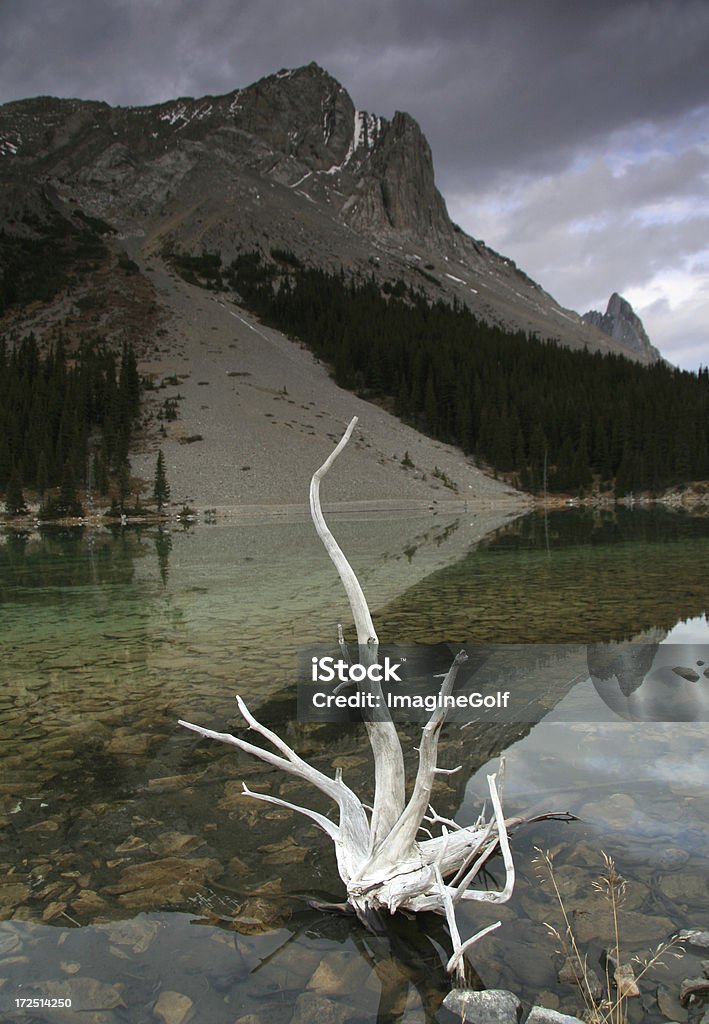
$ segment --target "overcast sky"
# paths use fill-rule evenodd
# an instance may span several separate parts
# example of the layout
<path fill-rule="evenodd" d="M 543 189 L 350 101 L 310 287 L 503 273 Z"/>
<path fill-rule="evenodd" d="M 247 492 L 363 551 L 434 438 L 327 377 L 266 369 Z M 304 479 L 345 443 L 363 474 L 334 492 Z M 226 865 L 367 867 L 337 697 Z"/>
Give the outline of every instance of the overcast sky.
<path fill-rule="evenodd" d="M 432 147 L 437 180 L 452 216 L 466 231 L 511 258 L 563 304 L 579 311 L 604 307 L 613 290 L 626 296 L 640 315 L 652 340 L 671 361 L 690 369 L 709 364 L 709 2 L 705 0 L 0 0 L 0 102 L 42 94 L 100 99 L 116 104 L 149 104 L 178 96 L 228 92 L 277 70 L 316 61 L 343 83 L 358 108 L 389 117 L 399 108 L 417 118 Z"/>

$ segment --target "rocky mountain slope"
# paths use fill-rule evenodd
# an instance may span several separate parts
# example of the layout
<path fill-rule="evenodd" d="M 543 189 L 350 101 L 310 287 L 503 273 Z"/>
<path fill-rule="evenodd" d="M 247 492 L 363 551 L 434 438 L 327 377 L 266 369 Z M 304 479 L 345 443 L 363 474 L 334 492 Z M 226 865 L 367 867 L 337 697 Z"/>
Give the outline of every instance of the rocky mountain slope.
<path fill-rule="evenodd" d="M 160 437 L 152 429 L 130 461 L 133 473 L 149 483 L 153 478 L 158 448 L 164 453 L 173 504 L 215 508 L 222 514 L 236 509 L 261 515 L 263 505 L 282 513 L 306 506 L 311 473 L 327 458 L 353 416 L 360 417 L 354 437 L 323 487 L 323 500 L 343 508 L 401 513 L 455 507 L 470 523 L 494 507 L 499 513 L 484 522 L 491 528 L 525 507 L 524 496 L 478 469 L 459 450 L 416 432 L 382 409 L 337 386 L 325 366 L 305 348 L 259 322 L 225 296 L 188 283 L 155 260 L 145 268 L 164 313 L 164 336 L 142 356 L 142 370 L 157 383 L 144 404 L 157 415 L 169 403 L 177 409 L 177 418 L 164 420 Z"/>
<path fill-rule="evenodd" d="M 652 345 L 641 320 L 637 315 L 628 301 L 615 292 L 610 297 L 605 314 L 595 310 L 585 313 L 582 318 L 585 322 L 598 328 L 625 347 L 634 356 L 644 362 L 653 362 L 662 358 L 661 353 Z"/>
<path fill-rule="evenodd" d="M 219 250 L 226 261 L 243 249 L 290 250 L 304 263 L 420 286 L 433 299 L 458 300 L 490 322 L 553 339 L 570 346 L 625 353 L 646 362 L 657 356 L 628 344 L 561 306 L 510 261 L 464 233 L 450 218 L 435 184 L 431 151 L 417 123 L 404 112 L 389 120 L 357 110 L 344 88 L 315 63 L 302 68 L 282 71 L 220 97 L 184 98 L 150 107 L 115 108 L 100 102 L 39 98 L 9 103 L 0 108 L 0 220 L 7 235 L 40 242 L 64 224 L 65 233 L 98 232 L 105 248 L 104 271 L 120 264 L 127 270 L 127 252 L 139 272 L 146 258 L 157 259 L 167 248 L 195 252 Z"/>

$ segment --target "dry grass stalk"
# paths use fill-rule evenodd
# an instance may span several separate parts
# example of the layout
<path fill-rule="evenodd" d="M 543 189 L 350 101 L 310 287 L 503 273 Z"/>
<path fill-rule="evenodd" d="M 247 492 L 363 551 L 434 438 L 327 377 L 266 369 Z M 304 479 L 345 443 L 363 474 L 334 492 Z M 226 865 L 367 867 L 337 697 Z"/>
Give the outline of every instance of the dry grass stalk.
<path fill-rule="evenodd" d="M 631 959 L 640 969 L 636 975 L 630 963 L 623 963 L 621 948 L 621 929 L 620 910 L 626 896 L 626 881 L 617 871 L 614 860 L 605 851 L 601 851 L 604 863 L 604 871 L 591 883 L 594 891 L 609 905 L 610 946 L 605 959 L 605 992 L 602 998 L 598 998 L 585 954 L 581 953 L 567 908 L 556 878 L 552 854 L 537 847 L 535 863 L 541 869 L 543 880 L 550 882 L 563 923 L 563 932 L 545 921 L 545 927 L 558 946 L 558 952 L 569 958 L 575 967 L 576 982 L 584 1002 L 590 1024 L 626 1024 L 626 1000 L 640 995 L 639 982 L 653 967 L 664 966 L 662 958 L 667 954 L 677 957 L 682 955 L 677 934 L 659 945 L 644 960 L 636 956 Z"/>

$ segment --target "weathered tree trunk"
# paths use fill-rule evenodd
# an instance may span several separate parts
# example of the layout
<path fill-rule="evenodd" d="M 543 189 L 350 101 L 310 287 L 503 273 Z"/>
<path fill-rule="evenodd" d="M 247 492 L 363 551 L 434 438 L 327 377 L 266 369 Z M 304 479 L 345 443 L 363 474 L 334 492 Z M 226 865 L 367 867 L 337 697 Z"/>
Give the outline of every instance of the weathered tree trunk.
<path fill-rule="evenodd" d="M 429 804 L 435 775 L 449 771 L 437 767 L 438 740 L 447 712 L 439 706 L 423 729 L 416 777 L 410 799 L 406 802 L 404 760 L 398 733 L 391 719 L 364 721 L 375 762 L 375 802 L 369 814 L 355 793 L 344 783 L 340 769 L 333 779 L 306 763 L 277 735 L 257 721 L 237 695 L 238 708 L 248 725 L 274 748 L 275 752 L 229 734 L 219 733 L 181 720 L 180 725 L 207 737 L 228 743 L 315 786 L 339 807 L 338 824 L 318 812 L 266 794 L 252 792 L 244 785 L 245 795 L 291 809 L 310 818 L 334 841 L 339 874 L 346 887 L 348 903 L 364 922 L 375 912 L 403 908 L 416 912 L 426 910 L 446 915 L 454 950 L 447 967 L 462 977 L 464 950 L 499 925 L 499 921 L 463 942 L 456 923 L 455 907 L 463 899 L 499 903 L 511 898 L 515 876 L 495 775 L 488 776 L 493 816 L 466 827 L 438 816 Z M 356 423 L 355 417 L 331 455 L 313 476 L 310 491 L 311 514 L 318 533 L 345 587 L 357 632 L 360 663 L 365 666 L 377 663 L 378 640 L 363 591 L 353 570 L 325 522 L 319 496 L 320 482 L 349 440 Z M 498 847 L 506 870 L 506 883 L 501 891 L 470 888 L 482 865 Z M 467 655 L 460 651 L 442 683 L 440 693 L 444 696 L 452 692 L 458 670 Z M 441 834 L 433 837 L 431 829 L 438 826 Z"/>

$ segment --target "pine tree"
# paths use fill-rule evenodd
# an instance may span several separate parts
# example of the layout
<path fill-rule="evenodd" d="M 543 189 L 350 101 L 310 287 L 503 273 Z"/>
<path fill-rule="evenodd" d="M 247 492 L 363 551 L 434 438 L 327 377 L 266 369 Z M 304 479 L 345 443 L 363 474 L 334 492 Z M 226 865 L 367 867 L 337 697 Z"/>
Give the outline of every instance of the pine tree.
<path fill-rule="evenodd" d="M 130 494 L 131 488 L 130 473 L 128 463 L 124 460 L 121 464 L 118 473 L 118 498 L 121 514 L 125 509 L 125 504 Z"/>
<path fill-rule="evenodd" d="M 28 510 L 23 493 L 21 476 L 19 470 L 15 467 L 11 472 L 8 484 L 5 505 L 7 514 L 13 516 L 21 516 L 27 514 Z"/>
<path fill-rule="evenodd" d="M 74 471 L 71 461 L 67 459 L 64 465 L 56 510 L 61 516 L 68 516 L 77 517 L 83 515 L 83 510 L 77 495 Z"/>
<path fill-rule="evenodd" d="M 49 478 L 46 451 L 42 449 L 39 456 L 37 467 L 36 487 L 41 501 L 43 501 L 49 484 Z"/>
<path fill-rule="evenodd" d="M 164 505 L 170 497 L 170 488 L 167 480 L 164 457 L 161 449 L 158 454 L 155 472 L 153 495 L 154 499 L 157 504 L 159 513 L 161 512 Z"/>

